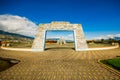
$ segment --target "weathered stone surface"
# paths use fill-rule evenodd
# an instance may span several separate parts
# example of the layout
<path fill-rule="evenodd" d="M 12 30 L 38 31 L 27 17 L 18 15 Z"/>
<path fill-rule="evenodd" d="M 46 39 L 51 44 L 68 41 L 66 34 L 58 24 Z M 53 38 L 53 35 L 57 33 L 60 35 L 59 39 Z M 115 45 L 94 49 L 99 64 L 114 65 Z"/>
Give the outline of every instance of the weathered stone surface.
<path fill-rule="evenodd" d="M 40 23 L 39 28 L 34 41 L 32 47 L 33 51 L 44 51 L 45 39 L 46 31 L 49 30 L 73 30 L 74 31 L 75 43 L 75 50 L 77 51 L 86 50 L 88 47 L 86 43 L 85 36 L 84 38 L 84 33 L 82 29 L 82 25 L 80 24 L 71 24 L 68 22 L 52 22 L 49 24 L 41 24 Z"/>

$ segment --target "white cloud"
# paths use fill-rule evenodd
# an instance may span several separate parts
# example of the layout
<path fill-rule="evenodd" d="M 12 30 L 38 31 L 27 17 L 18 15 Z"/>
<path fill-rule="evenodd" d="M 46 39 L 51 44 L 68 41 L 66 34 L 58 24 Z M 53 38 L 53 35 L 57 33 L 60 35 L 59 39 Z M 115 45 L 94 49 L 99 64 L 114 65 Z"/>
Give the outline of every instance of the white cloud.
<path fill-rule="evenodd" d="M 70 34 L 66 35 L 65 36 L 63 35 L 55 35 L 47 36 L 47 39 L 52 38 L 60 38 L 61 37 L 66 40 L 74 40 L 73 35 L 74 34 Z"/>
<path fill-rule="evenodd" d="M 108 38 L 114 38 L 114 35 L 110 34 L 110 35 L 105 36 Z"/>
<path fill-rule="evenodd" d="M 68 37 L 73 37 L 73 34 L 69 34 Z"/>
<path fill-rule="evenodd" d="M 96 40 L 107 39 L 107 37 L 102 35 L 98 37 L 93 38 Z"/>
<path fill-rule="evenodd" d="M 31 21 L 24 17 L 22 17 L 15 15 L 0 15 L 0 30 L 7 31 L 8 32 L 15 33 L 27 36 L 35 36 L 35 35 L 37 31 L 37 25 Z"/>
<path fill-rule="evenodd" d="M 60 36 L 56 35 L 52 35 L 54 36 L 47 36 L 47 39 L 52 38 L 60 38 Z"/>
<path fill-rule="evenodd" d="M 115 37 L 120 37 L 120 34 L 116 34 Z"/>
<path fill-rule="evenodd" d="M 66 41 L 67 40 L 74 40 L 73 34 L 69 34 L 68 36 L 64 37 Z"/>
<path fill-rule="evenodd" d="M 120 34 L 114 34 L 116 35 L 110 34 L 106 35 L 93 38 L 96 40 L 107 39 L 116 37 L 120 37 Z"/>
<path fill-rule="evenodd" d="M 101 36 L 99 37 L 95 37 L 94 40 L 99 40 L 103 39 Z"/>

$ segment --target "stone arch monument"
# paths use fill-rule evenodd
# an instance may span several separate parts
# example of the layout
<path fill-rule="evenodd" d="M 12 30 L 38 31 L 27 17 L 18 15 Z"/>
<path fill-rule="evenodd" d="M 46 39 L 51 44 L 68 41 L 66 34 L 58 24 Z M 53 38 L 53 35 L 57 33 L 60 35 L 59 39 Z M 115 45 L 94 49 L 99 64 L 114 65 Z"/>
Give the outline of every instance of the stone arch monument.
<path fill-rule="evenodd" d="M 36 35 L 32 46 L 32 50 L 35 51 L 44 51 L 45 47 L 45 43 L 46 33 L 47 30 L 73 30 L 74 34 L 75 46 L 75 50 L 77 51 L 81 51 L 89 49 L 88 48 L 84 35 L 84 33 L 82 29 L 82 25 L 80 24 L 71 24 L 68 22 L 52 22 L 48 24 L 40 24 L 38 30 L 38 31 Z"/>

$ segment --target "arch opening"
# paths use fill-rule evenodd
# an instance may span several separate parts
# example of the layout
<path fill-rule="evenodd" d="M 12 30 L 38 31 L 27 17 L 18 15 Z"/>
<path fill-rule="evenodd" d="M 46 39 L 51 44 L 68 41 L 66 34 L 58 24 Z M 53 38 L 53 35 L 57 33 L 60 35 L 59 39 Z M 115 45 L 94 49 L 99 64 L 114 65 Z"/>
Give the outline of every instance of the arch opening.
<path fill-rule="evenodd" d="M 86 43 L 85 36 L 84 38 L 84 33 L 82 27 L 82 25 L 80 24 L 71 24 L 68 22 L 50 22 L 52 23 L 44 24 L 40 24 L 38 30 L 38 31 L 35 38 L 32 46 L 32 50 L 35 51 L 44 51 L 45 47 L 46 33 L 47 30 L 63 30 L 63 31 L 65 30 L 70 31 L 68 30 L 73 30 L 74 34 L 74 38 L 75 48 L 76 51 L 81 51 L 89 49 L 88 48 L 87 44 Z"/>
<path fill-rule="evenodd" d="M 75 44 L 74 31 L 72 30 L 46 30 L 45 35 L 45 39 L 44 48 L 45 50 L 49 50 L 64 49 L 74 49 L 75 51 Z"/>

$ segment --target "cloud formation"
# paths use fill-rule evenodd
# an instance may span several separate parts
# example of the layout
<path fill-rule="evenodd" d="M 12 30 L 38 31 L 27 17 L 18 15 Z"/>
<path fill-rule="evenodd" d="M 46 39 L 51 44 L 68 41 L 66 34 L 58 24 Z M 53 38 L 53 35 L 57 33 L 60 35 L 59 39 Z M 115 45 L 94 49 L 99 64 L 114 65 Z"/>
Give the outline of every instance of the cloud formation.
<path fill-rule="evenodd" d="M 116 34 L 115 37 L 120 37 L 120 34 Z"/>
<path fill-rule="evenodd" d="M 33 36 L 34 37 L 37 31 L 37 25 L 31 21 L 24 17 L 22 17 L 15 15 L 0 15 L 0 30 L 2 30 L 8 32 L 15 33 L 27 36 Z"/>
<path fill-rule="evenodd" d="M 108 34 L 110 35 L 106 35 L 102 36 L 104 35 L 97 37 L 93 38 L 96 40 L 107 39 L 116 37 L 120 37 L 120 34 L 114 34 L 116 35 Z"/>
<path fill-rule="evenodd" d="M 65 37 L 65 40 L 72 40 L 73 42 L 74 38 L 74 35 L 73 34 L 69 34 L 69 35 Z"/>
<path fill-rule="evenodd" d="M 61 35 L 57 34 L 58 35 L 47 35 L 47 39 L 49 39 L 52 38 L 50 39 L 55 38 L 60 38 L 61 37 L 66 40 L 72 40 L 73 42 L 74 38 L 74 37 L 72 33 L 71 34 L 63 35 L 65 34 Z"/>

